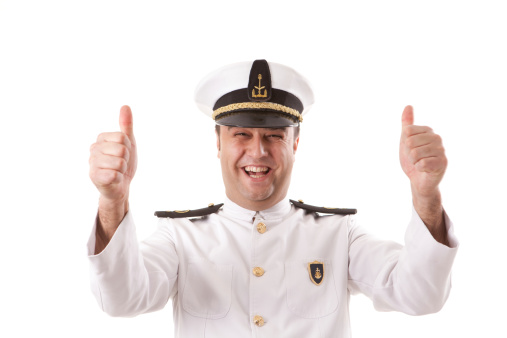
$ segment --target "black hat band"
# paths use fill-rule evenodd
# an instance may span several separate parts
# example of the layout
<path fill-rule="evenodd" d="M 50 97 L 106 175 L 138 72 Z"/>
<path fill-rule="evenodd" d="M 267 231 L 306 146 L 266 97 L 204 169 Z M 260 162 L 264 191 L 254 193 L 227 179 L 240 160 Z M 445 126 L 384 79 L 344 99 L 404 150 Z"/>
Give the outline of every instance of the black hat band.
<path fill-rule="evenodd" d="M 301 123 L 303 119 L 301 113 L 303 110 L 303 104 L 297 97 L 292 94 L 282 90 L 273 88 L 270 102 L 254 102 L 250 101 L 248 95 L 249 93 L 247 88 L 231 91 L 230 93 L 224 95 L 214 104 L 212 118 L 216 121 L 222 114 L 226 114 L 248 110 L 274 111 L 286 114 L 296 119 Z"/>

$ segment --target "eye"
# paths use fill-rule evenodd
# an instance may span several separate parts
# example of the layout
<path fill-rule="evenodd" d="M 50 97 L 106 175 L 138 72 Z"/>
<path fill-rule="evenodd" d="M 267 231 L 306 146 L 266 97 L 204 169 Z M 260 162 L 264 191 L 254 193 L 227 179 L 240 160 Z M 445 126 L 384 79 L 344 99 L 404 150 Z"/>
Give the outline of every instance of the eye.
<path fill-rule="evenodd" d="M 242 132 L 238 132 L 233 135 L 235 136 L 246 136 L 247 134 Z"/>
<path fill-rule="evenodd" d="M 268 135 L 269 138 L 282 139 L 283 139 L 283 135 L 273 134 L 272 135 Z"/>

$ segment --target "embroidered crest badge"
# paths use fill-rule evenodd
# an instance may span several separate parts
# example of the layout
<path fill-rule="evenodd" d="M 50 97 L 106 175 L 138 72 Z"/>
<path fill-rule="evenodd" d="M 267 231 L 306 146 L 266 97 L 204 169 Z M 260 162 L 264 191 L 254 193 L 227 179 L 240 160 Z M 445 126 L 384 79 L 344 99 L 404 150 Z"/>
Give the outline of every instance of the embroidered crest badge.
<path fill-rule="evenodd" d="M 315 261 L 314 262 L 308 263 L 308 269 L 311 281 L 316 285 L 320 285 L 322 283 L 324 276 L 324 262 Z"/>

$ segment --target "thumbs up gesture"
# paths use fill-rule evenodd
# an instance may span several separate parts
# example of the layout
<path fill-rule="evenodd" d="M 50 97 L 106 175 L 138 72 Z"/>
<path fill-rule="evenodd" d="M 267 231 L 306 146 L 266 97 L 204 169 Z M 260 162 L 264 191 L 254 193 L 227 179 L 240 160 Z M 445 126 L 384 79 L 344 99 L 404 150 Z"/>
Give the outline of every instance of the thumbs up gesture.
<path fill-rule="evenodd" d="M 412 193 L 421 197 L 430 197 L 438 194 L 438 186 L 444 175 L 447 165 L 447 160 L 441 137 L 433 132 L 431 128 L 424 126 L 420 126 L 414 125 L 414 115 L 412 106 L 406 106 L 402 115 L 402 128 L 399 153 L 401 166 L 403 170 L 410 180 L 412 188 Z"/>
<path fill-rule="evenodd" d="M 136 143 L 133 131 L 133 119 L 131 109 L 127 106 L 123 106 L 120 111 L 119 122 L 121 132 L 113 132 L 101 133 L 98 137 L 96 143 L 92 144 L 90 151 L 90 157 L 89 161 L 90 167 L 90 178 L 101 194 L 100 201 L 101 204 L 115 205 L 124 205 L 128 210 L 128 202 L 129 188 L 137 167 L 137 158 Z"/>

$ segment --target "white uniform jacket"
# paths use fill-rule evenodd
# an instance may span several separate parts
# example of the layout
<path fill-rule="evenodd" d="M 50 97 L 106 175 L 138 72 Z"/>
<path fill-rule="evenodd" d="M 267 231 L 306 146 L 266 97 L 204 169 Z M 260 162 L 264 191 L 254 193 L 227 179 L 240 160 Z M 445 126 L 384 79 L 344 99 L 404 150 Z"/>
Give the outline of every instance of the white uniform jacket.
<path fill-rule="evenodd" d="M 449 295 L 451 268 L 458 246 L 450 221 L 445 215 L 451 249 L 435 241 L 415 211 L 406 231 L 405 246 L 392 242 L 379 240 L 363 231 L 357 224 L 353 216 L 321 216 L 293 207 L 287 199 L 271 208 L 260 212 L 243 209 L 229 200 L 217 213 L 196 220 L 160 218 L 157 232 L 139 244 L 131 213 L 127 214 L 108 245 L 100 254 L 94 256 L 95 238 L 95 226 L 88 244 L 92 290 L 102 310 L 113 316 L 132 316 L 160 309 L 172 298 L 176 337 L 221 337 L 350 337 L 349 313 L 348 308 L 350 294 L 361 292 L 372 300 L 376 309 L 382 311 L 397 310 L 414 316 L 439 311 Z M 315 261 L 323 262 L 322 281 L 318 286 L 311 280 L 307 265 Z M 266 231 L 262 233 L 256 228 L 259 223 L 266 224 Z"/>

